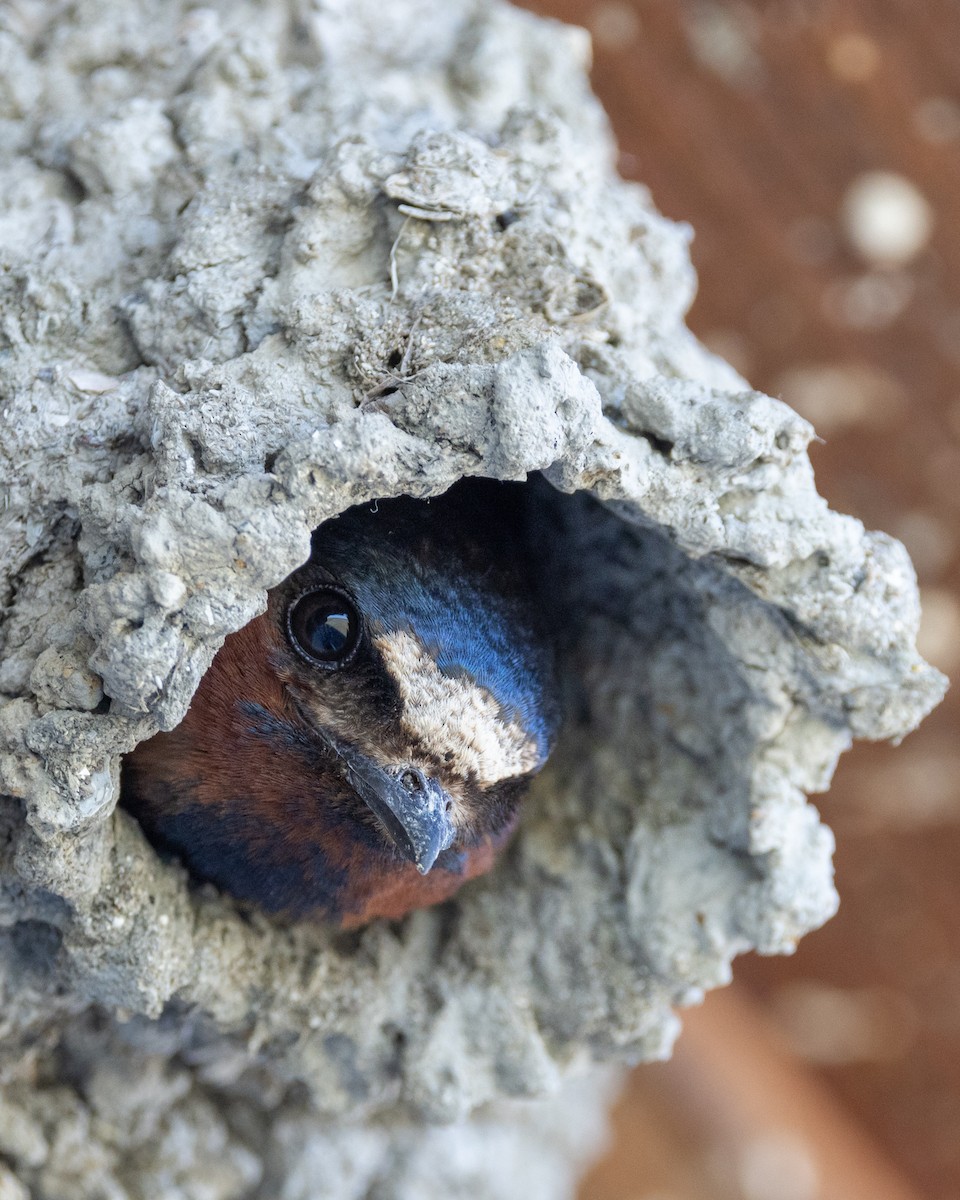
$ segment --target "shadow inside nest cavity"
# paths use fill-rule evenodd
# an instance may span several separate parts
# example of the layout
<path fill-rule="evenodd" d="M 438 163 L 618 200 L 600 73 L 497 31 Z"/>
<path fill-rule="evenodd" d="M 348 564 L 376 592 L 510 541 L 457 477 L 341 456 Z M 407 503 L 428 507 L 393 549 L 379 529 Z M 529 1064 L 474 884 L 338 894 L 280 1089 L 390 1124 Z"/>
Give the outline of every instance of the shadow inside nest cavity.
<path fill-rule="evenodd" d="M 751 794 L 750 771 L 761 739 L 768 738 L 774 700 L 756 685 L 767 667 L 774 673 L 793 659 L 790 634 L 780 612 L 757 597 L 713 560 L 692 560 L 664 532 L 637 515 L 633 523 L 585 493 L 562 495 L 540 478 L 532 478 L 525 495 L 526 537 L 545 617 L 556 643 L 565 720 L 560 741 L 546 772 L 565 781 L 561 790 L 587 808 L 615 795 L 609 834 L 624 837 L 640 817 L 653 828 L 685 821 L 690 814 L 713 808 L 715 836 L 735 852 L 746 851 Z M 751 650 L 763 645 L 776 649 L 778 662 L 744 664 Z M 750 628 L 757 634 L 752 648 L 742 640 Z"/>

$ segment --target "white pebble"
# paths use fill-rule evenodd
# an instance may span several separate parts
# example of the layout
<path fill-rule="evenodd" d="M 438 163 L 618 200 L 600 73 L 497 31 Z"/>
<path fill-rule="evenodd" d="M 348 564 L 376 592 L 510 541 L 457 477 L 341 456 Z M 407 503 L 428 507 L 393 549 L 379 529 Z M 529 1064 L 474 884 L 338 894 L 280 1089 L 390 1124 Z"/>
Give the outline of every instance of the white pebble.
<path fill-rule="evenodd" d="M 116 389 L 121 381 L 118 377 L 93 370 L 81 368 L 76 368 L 66 373 L 66 378 L 78 391 L 91 394 L 102 394 Z"/>
<path fill-rule="evenodd" d="M 880 265 L 897 265 L 907 263 L 926 245 L 932 229 L 933 217 L 930 205 L 914 184 L 902 176 L 886 171 L 862 173 L 849 188 L 843 202 L 843 223 L 849 241 L 865 259 Z"/>

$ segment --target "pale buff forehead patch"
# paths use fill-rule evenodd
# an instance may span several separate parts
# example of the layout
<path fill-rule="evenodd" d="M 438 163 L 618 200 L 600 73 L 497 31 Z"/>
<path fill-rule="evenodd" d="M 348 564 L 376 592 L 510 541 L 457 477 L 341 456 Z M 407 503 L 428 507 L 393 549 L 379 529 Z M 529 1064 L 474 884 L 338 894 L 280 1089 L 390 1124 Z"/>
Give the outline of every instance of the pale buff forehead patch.
<path fill-rule="evenodd" d="M 499 705 L 487 691 L 462 677 L 446 677 L 414 636 L 401 630 L 375 637 L 374 643 L 381 654 L 387 670 L 396 683 L 403 703 L 401 722 L 405 732 L 426 752 L 448 762 L 450 769 L 465 777 L 472 774 L 484 785 L 530 772 L 538 766 L 540 759 L 537 743 L 517 721 L 504 722 Z"/>

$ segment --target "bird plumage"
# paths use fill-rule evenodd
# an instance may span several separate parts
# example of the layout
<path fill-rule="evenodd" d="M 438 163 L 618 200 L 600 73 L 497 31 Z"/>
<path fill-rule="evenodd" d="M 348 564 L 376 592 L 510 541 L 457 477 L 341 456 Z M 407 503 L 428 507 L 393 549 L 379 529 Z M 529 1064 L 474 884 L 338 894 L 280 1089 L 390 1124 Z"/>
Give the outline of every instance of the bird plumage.
<path fill-rule="evenodd" d="M 123 764 L 123 801 L 158 847 L 176 853 L 195 875 L 268 912 L 292 918 L 317 917 L 348 927 L 442 901 L 468 879 L 489 869 L 515 825 L 519 798 L 548 755 L 557 724 L 550 649 L 542 633 L 518 535 L 518 492 L 514 486 L 472 480 L 429 502 L 400 498 L 352 509 L 314 531 L 310 560 L 269 594 L 267 612 L 227 639 L 204 678 L 182 725 L 137 747 Z"/>

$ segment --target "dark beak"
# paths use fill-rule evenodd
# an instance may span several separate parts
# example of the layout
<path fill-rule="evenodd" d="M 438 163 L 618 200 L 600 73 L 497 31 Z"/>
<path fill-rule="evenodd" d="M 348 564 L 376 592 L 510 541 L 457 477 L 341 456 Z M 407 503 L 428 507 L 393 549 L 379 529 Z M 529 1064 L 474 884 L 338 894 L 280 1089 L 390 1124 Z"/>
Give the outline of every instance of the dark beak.
<path fill-rule="evenodd" d="M 421 875 L 430 871 L 440 853 L 454 843 L 456 832 L 450 813 L 453 801 L 438 781 L 413 766 L 393 768 L 384 767 L 354 748 L 327 737 L 328 743 L 337 754 L 344 777 L 371 810 L 398 851 L 416 866 Z"/>

